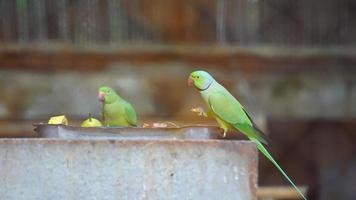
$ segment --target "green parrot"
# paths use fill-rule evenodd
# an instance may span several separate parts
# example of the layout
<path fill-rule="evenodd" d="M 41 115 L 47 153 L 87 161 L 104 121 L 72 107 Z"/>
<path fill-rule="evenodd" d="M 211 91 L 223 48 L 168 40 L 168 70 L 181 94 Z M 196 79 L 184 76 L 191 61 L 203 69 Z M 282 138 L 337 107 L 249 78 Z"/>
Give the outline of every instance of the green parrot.
<path fill-rule="evenodd" d="M 264 146 L 264 144 L 267 145 L 268 139 L 252 120 L 238 100 L 233 96 L 208 73 L 204 71 L 193 71 L 188 78 L 188 85 L 194 85 L 199 92 L 206 103 L 208 108 L 208 112 L 204 112 L 203 108 L 196 108 L 191 111 L 197 112 L 202 116 L 215 118 L 220 127 L 223 131 L 223 137 L 225 137 L 228 130 L 237 130 L 247 136 L 250 140 L 256 144 L 258 149 L 273 163 L 282 174 L 291 184 L 300 195 L 306 200 L 306 198 L 300 190 L 279 165 L 270 154 Z"/>
<path fill-rule="evenodd" d="M 114 127 L 120 126 L 121 127 L 133 126 L 137 126 L 137 118 L 136 113 L 132 105 L 119 96 L 112 88 L 105 86 L 99 88 L 98 95 L 98 100 L 102 102 L 103 106 L 102 110 L 103 118 L 103 122 L 105 126 Z"/>

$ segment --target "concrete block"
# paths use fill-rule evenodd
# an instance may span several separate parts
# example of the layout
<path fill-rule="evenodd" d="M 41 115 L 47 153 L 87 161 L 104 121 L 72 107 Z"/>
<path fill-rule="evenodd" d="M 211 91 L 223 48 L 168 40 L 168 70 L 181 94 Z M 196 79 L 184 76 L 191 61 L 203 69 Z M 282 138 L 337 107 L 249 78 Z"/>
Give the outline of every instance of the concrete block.
<path fill-rule="evenodd" d="M 245 200 L 256 199 L 257 183 L 257 151 L 253 143 L 246 141 L 200 140 L 124 140 L 82 139 L 74 140 L 38 138 L 34 139 L 0 139 L 0 199 L 7 200 L 88 199 L 105 199 L 109 200 L 114 199 L 132 200 L 139 199 L 180 199 L 208 199 Z"/>

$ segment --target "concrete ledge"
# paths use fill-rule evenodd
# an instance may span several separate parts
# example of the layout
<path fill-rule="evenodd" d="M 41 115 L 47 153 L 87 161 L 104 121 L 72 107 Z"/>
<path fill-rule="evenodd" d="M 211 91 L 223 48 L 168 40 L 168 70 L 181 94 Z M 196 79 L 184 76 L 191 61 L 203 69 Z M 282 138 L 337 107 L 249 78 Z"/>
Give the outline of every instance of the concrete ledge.
<path fill-rule="evenodd" d="M 0 139 L 0 199 L 26 200 L 55 199 L 189 199 L 222 199 L 245 200 L 256 199 L 257 187 L 257 151 L 253 143 L 246 141 L 194 140 L 152 140 L 146 141 L 104 140 L 72 140 L 50 139 Z"/>

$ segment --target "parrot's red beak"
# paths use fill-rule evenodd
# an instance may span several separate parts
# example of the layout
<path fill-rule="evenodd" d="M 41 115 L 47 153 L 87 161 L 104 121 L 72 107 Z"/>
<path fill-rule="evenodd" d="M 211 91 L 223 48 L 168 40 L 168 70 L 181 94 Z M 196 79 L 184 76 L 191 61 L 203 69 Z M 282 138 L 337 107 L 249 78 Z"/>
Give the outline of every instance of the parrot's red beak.
<path fill-rule="evenodd" d="M 190 75 L 187 81 L 188 85 L 188 86 L 192 86 L 194 82 L 192 78 L 191 77 Z"/>
<path fill-rule="evenodd" d="M 106 94 L 102 92 L 99 92 L 98 95 L 98 97 L 97 97 L 99 101 L 104 101 L 105 100 L 105 96 Z"/>

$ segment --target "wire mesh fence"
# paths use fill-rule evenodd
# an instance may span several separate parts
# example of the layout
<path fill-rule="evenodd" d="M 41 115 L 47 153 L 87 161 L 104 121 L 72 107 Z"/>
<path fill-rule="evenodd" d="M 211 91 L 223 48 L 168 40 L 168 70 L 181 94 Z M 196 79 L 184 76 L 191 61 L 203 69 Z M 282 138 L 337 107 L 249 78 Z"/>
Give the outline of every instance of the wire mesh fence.
<path fill-rule="evenodd" d="M 0 0 L 0 42 L 21 44 L 32 43 L 40 44 L 55 43 L 72 44 L 82 46 L 99 45 L 103 44 L 116 46 L 129 45 L 156 44 L 210 44 L 240 46 L 266 44 L 289 46 L 307 46 L 352 45 L 356 43 L 356 13 L 351 11 L 356 10 L 356 2 L 351 0 L 342 0 L 338 1 L 328 0 L 210 0 L 72 0 Z"/>

